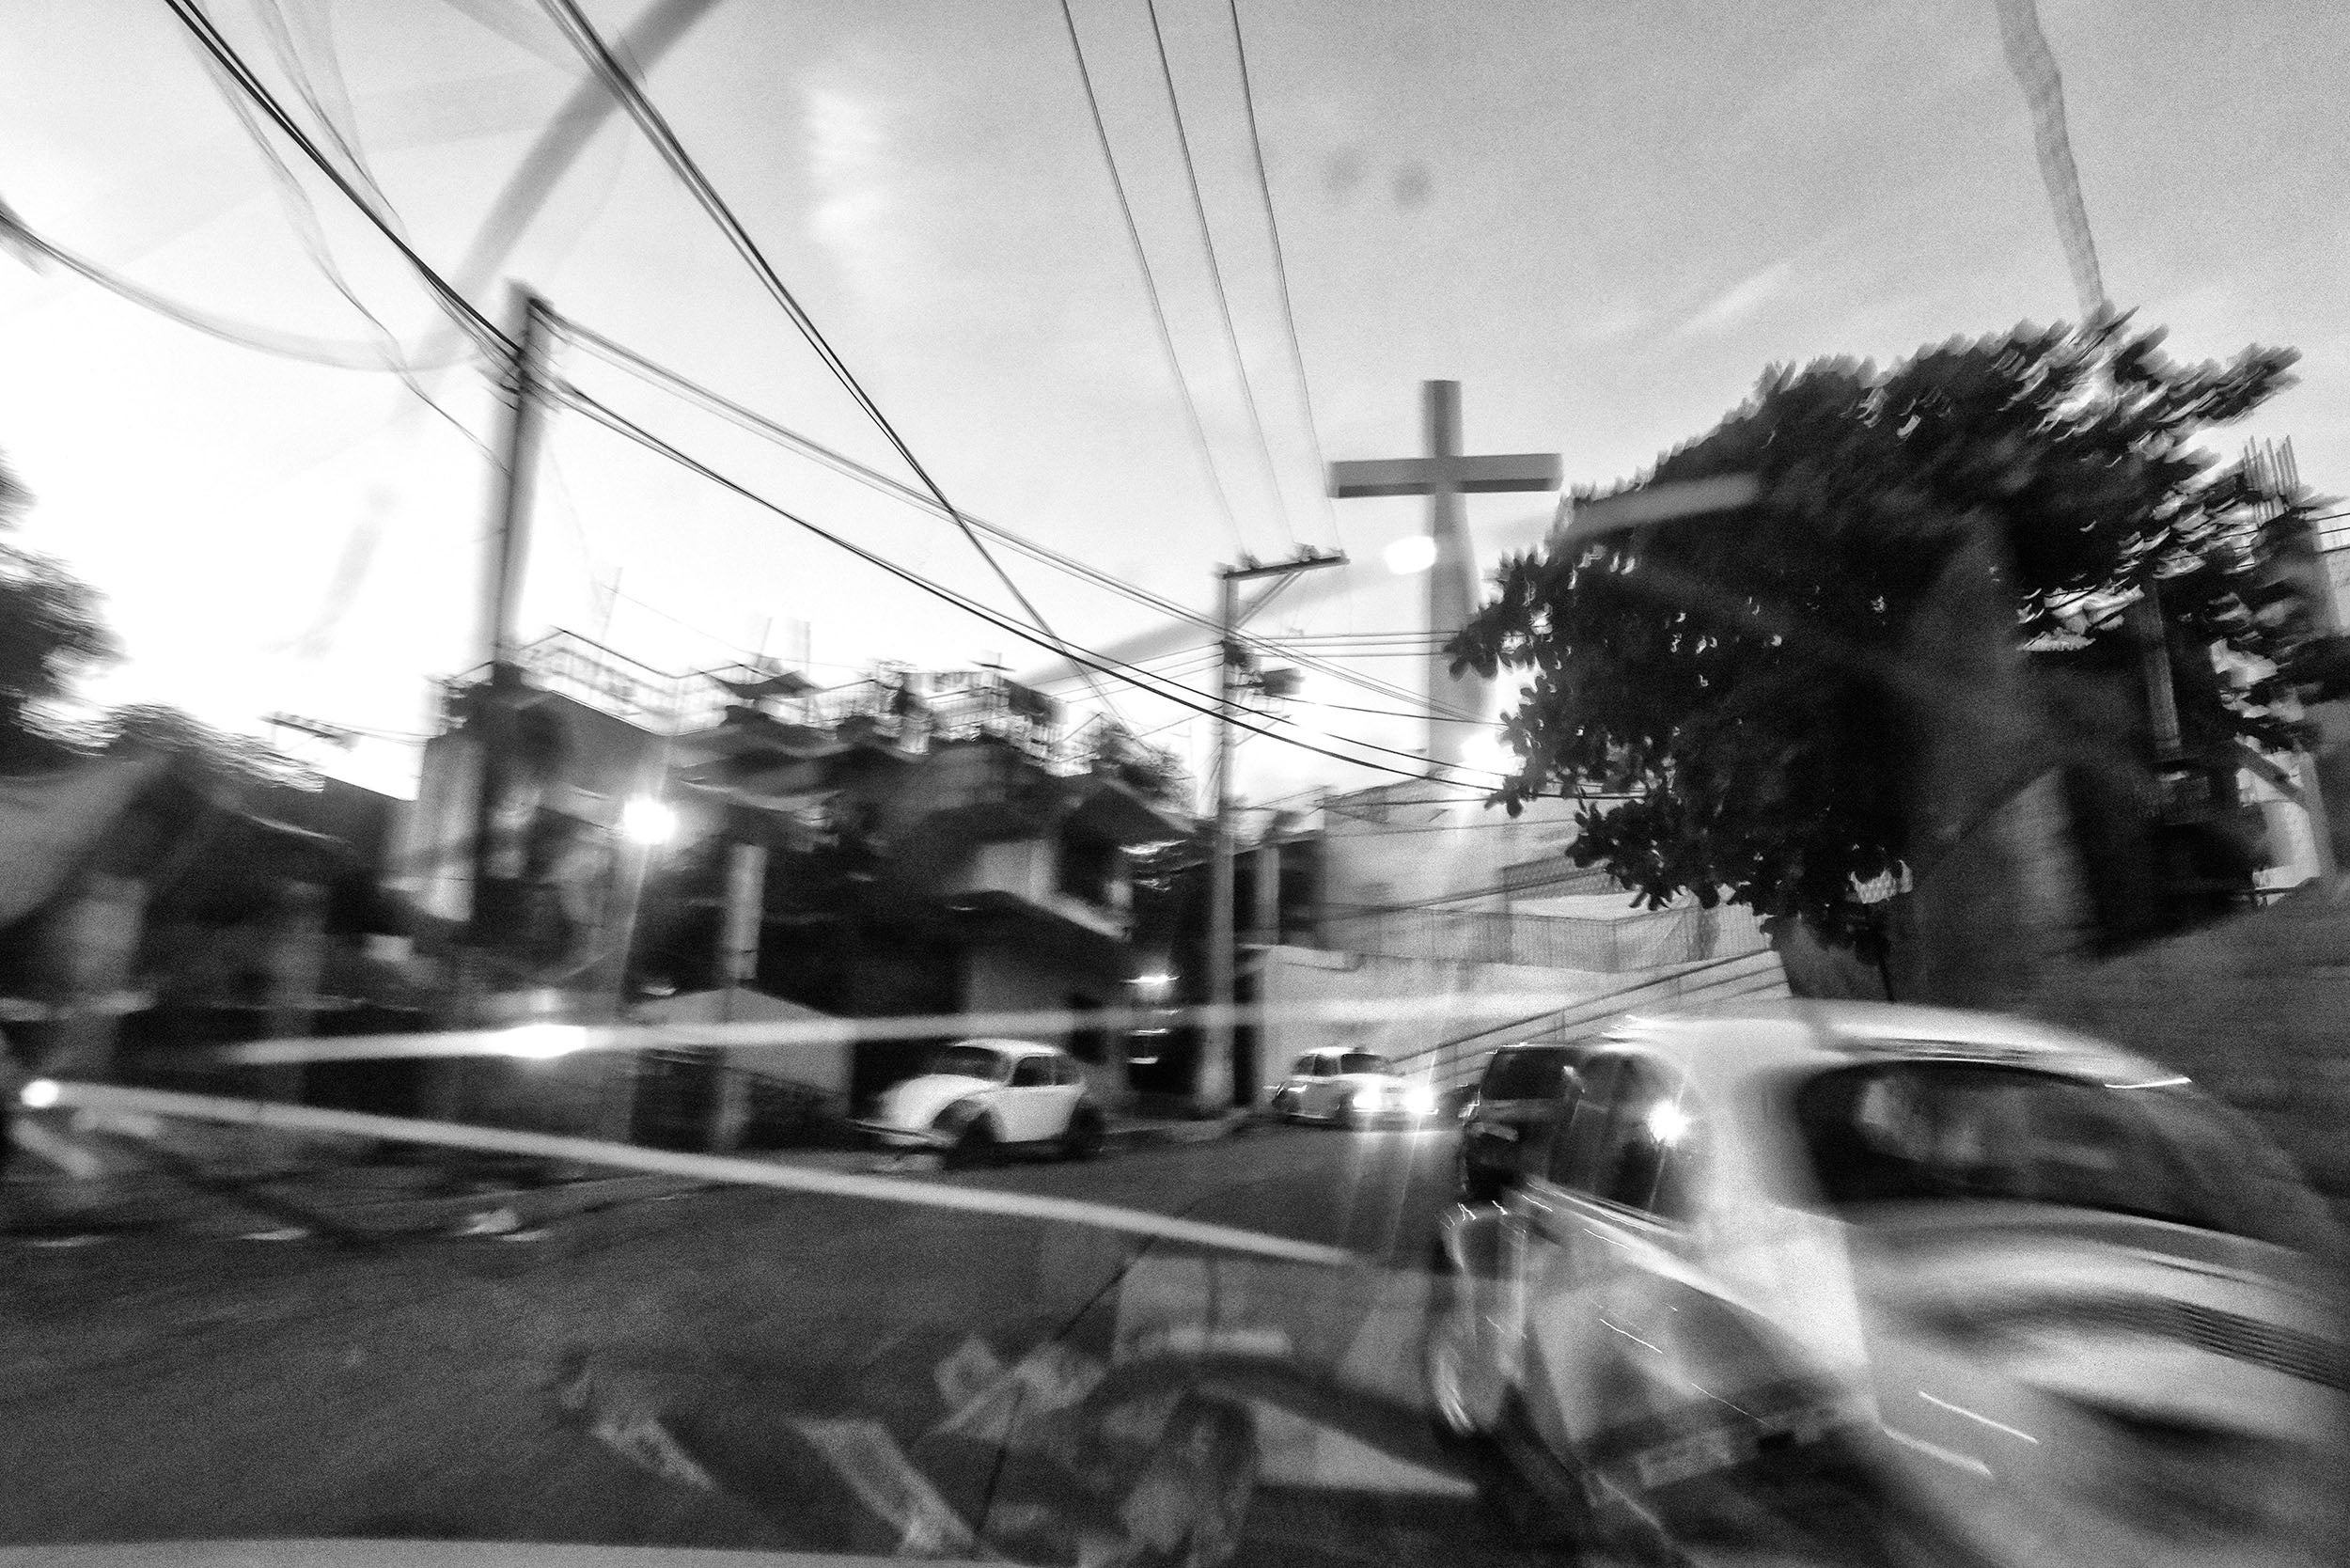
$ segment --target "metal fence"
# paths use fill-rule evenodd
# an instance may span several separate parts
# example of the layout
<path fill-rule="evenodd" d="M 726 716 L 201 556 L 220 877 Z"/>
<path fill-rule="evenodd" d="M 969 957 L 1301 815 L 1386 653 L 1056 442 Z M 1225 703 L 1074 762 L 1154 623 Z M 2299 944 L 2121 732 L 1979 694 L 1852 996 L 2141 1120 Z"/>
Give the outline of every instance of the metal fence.
<path fill-rule="evenodd" d="M 1500 964 L 1617 974 L 1763 951 L 1769 945 L 1751 910 L 1728 904 L 1711 910 L 1696 908 L 1650 912 L 1610 919 L 1507 912 L 1429 909 L 1376 910 L 1325 917 L 1320 945 L 1336 950 L 1445 962 Z"/>

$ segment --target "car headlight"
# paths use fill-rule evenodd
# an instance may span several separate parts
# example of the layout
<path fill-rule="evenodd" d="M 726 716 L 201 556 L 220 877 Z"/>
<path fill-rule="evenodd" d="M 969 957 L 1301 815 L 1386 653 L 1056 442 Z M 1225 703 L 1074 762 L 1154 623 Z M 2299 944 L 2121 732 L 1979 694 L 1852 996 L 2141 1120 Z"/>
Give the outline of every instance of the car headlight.
<path fill-rule="evenodd" d="M 1424 1117 L 1434 1115 L 1437 1108 L 1437 1099 L 1434 1090 L 1424 1086 L 1414 1086 L 1404 1090 L 1402 1097 L 1403 1108 L 1412 1115 Z"/>

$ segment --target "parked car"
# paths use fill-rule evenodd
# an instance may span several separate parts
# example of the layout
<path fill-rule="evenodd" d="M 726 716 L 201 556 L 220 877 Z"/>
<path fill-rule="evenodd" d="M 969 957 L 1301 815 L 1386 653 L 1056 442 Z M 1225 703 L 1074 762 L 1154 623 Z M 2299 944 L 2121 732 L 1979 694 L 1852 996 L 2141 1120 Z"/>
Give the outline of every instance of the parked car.
<path fill-rule="evenodd" d="M 1437 1107 L 1434 1092 L 1426 1083 L 1402 1076 L 1381 1054 L 1360 1049 L 1328 1048 L 1302 1053 L 1271 1096 L 1270 1107 L 1276 1118 L 1360 1127 L 1384 1121 L 1416 1123 L 1434 1118 Z"/>
<path fill-rule="evenodd" d="M 1066 1052 L 1051 1045 L 1017 1040 L 973 1039 L 943 1047 L 925 1073 L 893 1086 L 881 1096 L 872 1114 L 855 1125 L 887 1148 L 937 1150 L 963 1163 L 984 1158 L 1002 1149 L 1048 1150 L 1075 1159 L 1098 1152 L 1106 1131 L 1103 1111 L 1089 1096 L 1082 1069 Z"/>
<path fill-rule="evenodd" d="M 1523 1159 L 1541 1154 L 1548 1133 L 1577 1080 L 1573 1064 L 1579 1050 L 1570 1045 L 1526 1043 L 1499 1047 L 1489 1057 L 1474 1092 L 1461 1111 L 1462 1135 L 1457 1156 L 1457 1189 L 1463 1203 L 1495 1202 L 1516 1178 Z"/>
<path fill-rule="evenodd" d="M 1484 1454 L 1548 1528 L 1589 1541 L 1657 1533 L 1709 1500 L 1825 1475 L 1872 1502 L 1856 1513 L 1972 1561 L 2004 1564 L 2324 1563 L 2348 1560 L 2340 1488 L 2350 1426 L 2334 1235 L 2326 1212 L 2280 1153 L 2176 1074 L 2094 1041 L 2018 1020 L 1867 1004 L 1749 1006 L 1732 1013 L 1627 1019 L 1585 1053 L 1567 1087 L 1556 1137 L 1498 1206 L 1456 1208 L 1442 1225 L 1424 1367 L 1441 1435 Z"/>

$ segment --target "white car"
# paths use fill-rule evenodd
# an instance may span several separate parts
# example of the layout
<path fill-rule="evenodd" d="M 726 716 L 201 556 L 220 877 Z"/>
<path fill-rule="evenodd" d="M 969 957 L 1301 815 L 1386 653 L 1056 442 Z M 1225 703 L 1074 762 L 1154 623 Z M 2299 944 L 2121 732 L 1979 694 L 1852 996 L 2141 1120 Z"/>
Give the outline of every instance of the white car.
<path fill-rule="evenodd" d="M 885 1146 L 908 1150 L 931 1149 L 968 1162 L 1006 1148 L 1049 1150 L 1073 1158 L 1088 1157 L 1101 1150 L 1106 1129 L 1104 1114 L 1089 1096 L 1083 1070 L 1066 1052 L 1050 1045 L 1019 1040 L 973 1039 L 943 1047 L 925 1073 L 893 1086 L 881 1096 L 872 1114 L 855 1124 Z"/>
<path fill-rule="evenodd" d="M 1357 1049 L 1326 1048 L 1305 1053 L 1295 1059 L 1290 1075 L 1276 1088 L 1270 1099 L 1270 1110 L 1278 1119 L 1364 1126 L 1382 1121 L 1418 1121 L 1434 1117 L 1437 1098 L 1426 1083 L 1404 1077 L 1380 1054 Z"/>
<path fill-rule="evenodd" d="M 2019 1020 L 1912 1008 L 1795 1003 L 1624 1021 L 1580 1053 L 1551 1135 L 1527 1149 L 1516 1186 L 1497 1204 L 1455 1209 L 1444 1222 L 1424 1355 L 1440 1432 L 1483 1456 L 1519 1517 L 1585 1541 L 1671 1534 L 1683 1512 L 1768 1493 L 1793 1472 L 1832 1475 L 1910 1541 L 1995 1565 L 2341 1563 L 2349 1420 L 2335 1233 L 2323 1207 L 2278 1152 L 2174 1073 L 2096 1042 Z"/>

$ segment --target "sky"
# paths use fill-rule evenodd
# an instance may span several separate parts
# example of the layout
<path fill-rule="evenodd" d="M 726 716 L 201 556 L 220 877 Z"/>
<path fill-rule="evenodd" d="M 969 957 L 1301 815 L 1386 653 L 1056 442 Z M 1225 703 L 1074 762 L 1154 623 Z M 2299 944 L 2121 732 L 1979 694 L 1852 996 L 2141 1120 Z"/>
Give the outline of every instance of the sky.
<path fill-rule="evenodd" d="M 648 72 L 651 96 L 835 348 L 956 505 L 1166 597 L 1208 609 L 1219 562 L 1339 547 L 1355 562 L 1267 611 L 1261 630 L 1316 638 L 1423 629 L 1422 581 L 1387 573 L 1382 551 L 1424 526 L 1423 502 L 1324 499 L 1319 461 L 1417 454 L 1421 380 L 1460 380 L 1470 451 L 1558 451 L 1570 484 L 1615 485 L 1717 421 L 1772 364 L 1841 353 L 1891 359 L 1927 343 L 2072 317 L 2073 291 L 1991 0 L 1238 1 L 1305 380 L 1292 358 L 1225 0 L 1156 0 L 1240 356 L 1227 344 L 1144 0 L 1071 2 L 1230 520 L 1203 471 L 1090 123 L 1058 0 L 944 0 L 816 5 L 720 0 Z M 88 689 L 97 699 L 169 701 L 239 729 L 288 712 L 368 732 L 351 753 L 306 752 L 334 772 L 409 794 L 436 678 L 475 665 L 499 410 L 478 365 L 358 372 L 297 363 L 204 337 L 72 276 L 0 255 L 0 453 L 38 498 L 20 535 L 102 591 L 126 657 Z M 2197 358 L 2268 342 L 2301 350 L 2300 384 L 2237 433 L 2294 439 L 2304 477 L 2325 494 L 2350 492 L 2350 213 L 2341 194 L 2350 10 L 2329 3 L 2041 0 L 2107 291 Z M 284 333 L 431 345 L 442 319 L 398 253 L 306 165 L 291 196 L 162 0 L 0 0 L 0 196 L 32 230 L 191 307 Z M 932 668 L 1047 666 L 1042 652 L 570 413 L 550 417 L 532 522 L 521 629 L 572 628 L 666 671 L 804 653 L 828 683 L 888 660 Z M 418 253 L 449 271 L 584 68 L 534 0 L 207 0 L 219 26 L 301 117 L 272 26 L 298 42 L 316 97 L 348 99 L 355 148 Z M 906 471 L 625 116 L 608 118 L 474 302 L 507 320 L 509 282 L 533 286 L 560 312 L 805 433 L 901 477 Z M 571 352 L 561 373 L 757 493 L 911 569 L 1016 615 L 990 570 L 955 530 Z M 1413 752 L 1425 738 L 1402 701 L 1313 676 L 1278 728 Z M 1004 563 L 1061 635 L 1116 650 L 1159 630 L 1147 610 L 1010 555 Z M 1237 781 L 1251 800 L 1390 776 L 1250 738 Z M 1485 566 L 1540 538 L 1549 500 L 1470 498 Z M 1157 698 L 1111 692 L 1124 720 L 1203 764 L 1209 726 Z M 1416 690 L 1417 662 L 1382 654 L 1352 667 Z M 617 39 L 645 8 L 588 0 L 598 30 Z"/>

